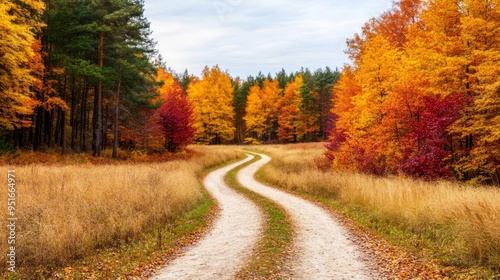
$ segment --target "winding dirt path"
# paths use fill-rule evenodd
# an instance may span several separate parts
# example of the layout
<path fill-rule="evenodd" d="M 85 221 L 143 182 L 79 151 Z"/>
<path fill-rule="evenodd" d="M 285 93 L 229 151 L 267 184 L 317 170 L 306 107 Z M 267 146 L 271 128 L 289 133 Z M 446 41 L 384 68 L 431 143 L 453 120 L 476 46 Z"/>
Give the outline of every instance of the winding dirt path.
<path fill-rule="evenodd" d="M 154 279 L 232 279 L 245 263 L 252 251 L 252 247 L 258 242 L 263 229 L 263 222 L 262 215 L 258 207 L 240 194 L 227 186 L 224 181 L 224 177 L 228 171 L 252 159 L 254 156 L 249 156 L 244 160 L 218 169 L 208 174 L 204 181 L 205 187 L 217 201 L 221 210 L 214 226 L 206 236 L 182 255 L 168 264 L 168 266 L 158 272 Z"/>
<path fill-rule="evenodd" d="M 254 176 L 258 169 L 270 161 L 269 156 L 261 155 L 262 159 L 251 164 L 244 168 L 238 173 L 237 178 L 243 186 L 272 200 L 283 207 L 290 215 L 295 228 L 296 235 L 293 246 L 294 259 L 289 265 L 292 279 L 378 279 L 376 272 L 368 268 L 362 260 L 363 255 L 353 242 L 349 240 L 347 231 L 338 223 L 331 216 L 328 212 L 308 201 L 279 190 L 266 186 L 255 180 Z M 152 279 L 233 279 L 251 255 L 253 247 L 259 240 L 263 230 L 263 220 L 261 211 L 250 201 L 229 187 L 224 182 L 224 177 L 228 171 L 252 159 L 255 156 L 249 156 L 244 160 L 227 166 L 210 173 L 204 181 L 204 185 L 219 204 L 221 211 L 212 229 L 205 237 L 179 257 L 171 262 Z"/>
<path fill-rule="evenodd" d="M 354 243 L 349 240 L 347 231 L 324 210 L 308 201 L 279 190 L 266 186 L 255 180 L 254 176 L 258 169 L 270 161 L 268 156 L 259 154 L 262 159 L 247 166 L 238 173 L 237 178 L 243 186 L 272 200 L 283 207 L 292 216 L 292 221 L 296 229 L 296 237 L 294 247 L 297 258 L 296 263 L 292 264 L 293 279 L 369 279 L 378 278 L 376 272 L 368 268 L 362 260 L 364 256 Z"/>

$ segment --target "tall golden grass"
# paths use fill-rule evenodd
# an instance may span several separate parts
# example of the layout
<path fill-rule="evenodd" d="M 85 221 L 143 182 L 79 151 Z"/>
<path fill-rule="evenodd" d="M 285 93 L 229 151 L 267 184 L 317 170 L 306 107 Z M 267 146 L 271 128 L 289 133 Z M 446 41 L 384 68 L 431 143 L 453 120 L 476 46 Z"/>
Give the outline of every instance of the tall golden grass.
<path fill-rule="evenodd" d="M 263 169 L 262 176 L 268 181 L 286 189 L 334 198 L 350 205 L 357 205 L 379 217 L 399 227 L 429 236 L 439 243 L 447 243 L 449 247 L 456 247 L 456 255 L 463 249 L 466 260 L 476 264 L 482 264 L 500 270 L 500 189 L 492 187 L 479 187 L 444 181 L 436 182 L 427 182 L 398 177 L 382 178 L 362 174 L 336 171 L 325 171 L 320 169 L 322 153 L 326 150 L 321 144 L 294 145 L 258 147 L 254 148 L 271 154 L 273 161 Z"/>
<path fill-rule="evenodd" d="M 140 237 L 144 231 L 159 225 L 194 206 L 202 196 L 200 184 L 197 179 L 203 169 L 237 158 L 242 154 L 222 147 L 190 147 L 199 155 L 187 160 L 180 160 L 164 163 L 108 165 L 84 165 L 61 166 L 31 165 L 14 167 L 17 181 L 17 230 L 16 251 L 19 266 L 60 266 L 85 255 L 93 250 Z M 7 244 L 7 228 L 3 226 L 0 231 L 2 252 L 6 252 Z M 7 199 L 4 207 L 0 207 L 3 218 L 7 216 Z M 7 188 L 1 188 L 0 197 L 5 198 L 7 194 Z M 0 254 L 0 263 L 6 264 L 6 254 Z M 8 166 L 1 167 L 6 177 Z"/>

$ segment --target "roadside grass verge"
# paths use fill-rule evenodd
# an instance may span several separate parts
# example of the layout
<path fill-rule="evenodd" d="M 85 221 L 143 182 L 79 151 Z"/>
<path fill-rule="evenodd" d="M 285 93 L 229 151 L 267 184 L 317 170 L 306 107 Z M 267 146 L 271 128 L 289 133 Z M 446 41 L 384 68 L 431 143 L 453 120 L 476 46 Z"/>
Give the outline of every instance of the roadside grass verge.
<path fill-rule="evenodd" d="M 240 279 L 279 279 L 288 273 L 286 265 L 290 257 L 290 248 L 294 233 L 290 218 L 284 209 L 270 200 L 254 192 L 243 187 L 237 180 L 237 173 L 243 168 L 254 162 L 259 160 L 261 156 L 255 156 L 254 159 L 229 171 L 225 178 L 227 184 L 241 193 L 258 205 L 263 210 L 265 222 L 264 234 L 253 252 L 251 259 L 243 269 L 239 271 L 235 278 Z"/>
<path fill-rule="evenodd" d="M 138 239 L 127 243 L 123 242 L 119 245 L 111 247 L 100 249 L 68 266 L 51 271 L 41 268 L 37 269 L 37 279 L 45 272 L 47 278 L 66 279 L 143 279 L 148 278 L 154 274 L 156 270 L 161 269 L 167 262 L 171 260 L 185 247 L 194 243 L 202 237 L 215 213 L 216 206 L 205 192 L 198 205 L 193 209 L 181 214 L 162 225 L 148 230 Z"/>
<path fill-rule="evenodd" d="M 424 259 L 437 260 L 441 265 L 458 268 L 448 270 L 448 277 L 457 278 L 492 279 L 500 276 L 500 189 L 491 187 L 478 187 L 443 181 L 435 182 L 418 181 L 400 177 L 381 178 L 362 174 L 325 170 L 321 159 L 324 149 L 321 144 L 300 144 L 294 145 L 255 146 L 253 150 L 270 154 L 273 160 L 260 171 L 259 175 L 265 182 L 293 192 L 297 192 L 322 201 L 326 204 L 341 211 L 353 219 L 356 223 L 404 249 Z"/>
<path fill-rule="evenodd" d="M 199 180 L 204 170 L 241 157 L 242 153 L 222 147 L 189 147 L 195 155 L 189 159 L 162 163 L 107 165 L 83 165 L 54 166 L 38 165 L 16 166 L 18 227 L 16 241 L 17 273 L 0 272 L 0 279 L 40 279 L 57 277 L 79 279 L 94 277 L 98 279 L 118 279 L 124 276 L 148 275 L 155 267 L 160 265 L 183 244 L 194 242 L 209 221 L 214 205 L 202 188 Z M 1 238 L 1 248 L 7 248 L 7 239 Z M 1 236 L 7 236 L 6 227 L 0 230 Z M 0 255 L 0 261 L 6 264 L 6 255 Z M 7 195 L 5 188 L 0 191 L 1 198 Z M 6 218 L 6 208 L 1 208 L 0 213 Z"/>

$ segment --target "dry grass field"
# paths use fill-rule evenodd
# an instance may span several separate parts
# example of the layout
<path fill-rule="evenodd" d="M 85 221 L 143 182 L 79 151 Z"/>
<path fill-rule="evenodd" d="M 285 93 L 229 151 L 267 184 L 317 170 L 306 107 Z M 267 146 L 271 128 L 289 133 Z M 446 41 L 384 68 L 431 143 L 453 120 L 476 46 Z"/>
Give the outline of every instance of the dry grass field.
<path fill-rule="evenodd" d="M 164 222 L 193 207 L 201 197 L 201 189 L 198 178 L 203 169 L 237 158 L 242 154 L 223 147 L 190 147 L 198 155 L 186 160 L 180 160 L 163 163 L 120 164 L 106 165 L 81 164 L 77 165 L 27 165 L 11 167 L 5 165 L 1 168 L 6 175 L 8 168 L 16 170 L 17 218 L 16 254 L 19 266 L 61 266 L 94 250 L 139 237 L 147 230 Z M 7 250 L 7 238 L 0 238 L 2 252 Z M 0 207 L 1 217 L 7 217 L 7 207 Z M 0 231 L 0 236 L 8 236 L 7 227 L 3 226 Z M 7 188 L 1 188 L 0 197 L 7 197 Z M 6 264 L 6 254 L 0 254 L 0 262 Z"/>
<path fill-rule="evenodd" d="M 500 188 L 469 186 L 452 182 L 422 182 L 400 177 L 383 178 L 360 174 L 335 171 L 325 171 L 321 157 L 325 149 L 322 144 L 300 144 L 296 145 L 255 146 L 254 150 L 270 154 L 274 160 L 261 172 L 266 181 L 286 189 L 332 198 L 348 205 L 358 206 L 377 219 L 421 236 L 422 238 L 432 239 L 435 244 L 442 244 L 453 260 L 448 261 L 455 265 L 478 264 L 500 269 Z"/>
<path fill-rule="evenodd" d="M 220 147 L 194 146 L 190 150 L 197 155 L 189 159 L 171 161 L 164 163 L 141 163 L 97 164 L 87 163 L 69 165 L 39 164 L 15 166 L 3 165 L 1 169 L 7 177 L 7 169 L 16 169 L 17 216 L 16 257 L 20 266 L 32 266 L 63 267 L 74 260 L 87 255 L 98 248 L 104 248 L 129 240 L 140 238 L 144 232 L 161 224 L 194 207 L 202 195 L 198 177 L 203 169 L 240 157 L 242 153 L 235 151 L 243 147 Z M 323 144 L 312 144 L 253 146 L 252 150 L 271 154 L 273 161 L 262 170 L 261 175 L 266 181 L 282 188 L 327 198 L 331 201 L 339 201 L 347 207 L 359 207 L 372 223 L 379 223 L 382 231 L 385 224 L 410 232 L 423 240 L 430 240 L 449 256 L 447 262 L 456 265 L 481 265 L 498 270 L 500 266 L 500 188 L 469 186 L 452 182 L 423 182 L 400 177 L 381 178 L 360 174 L 327 170 L 322 155 L 325 149 Z M 7 238 L 0 238 L 0 248 L 7 252 Z M 7 218 L 7 207 L 0 207 L 0 215 Z M 4 226 L 0 230 L 0 236 L 6 237 L 8 228 Z M 7 188 L 0 188 L 0 197 L 7 197 Z M 4 253 L 0 258 L 0 262 L 6 263 L 8 257 Z"/>

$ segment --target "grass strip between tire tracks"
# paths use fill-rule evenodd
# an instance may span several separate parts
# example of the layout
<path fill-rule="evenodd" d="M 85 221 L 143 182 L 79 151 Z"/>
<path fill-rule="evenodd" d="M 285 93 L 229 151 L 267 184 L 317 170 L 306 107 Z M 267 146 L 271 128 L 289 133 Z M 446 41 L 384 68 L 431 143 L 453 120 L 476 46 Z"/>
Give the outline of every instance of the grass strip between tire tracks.
<path fill-rule="evenodd" d="M 239 279 L 280 279 L 289 272 L 287 269 L 287 262 L 290 258 L 290 248 L 294 233 L 291 221 L 289 216 L 284 209 L 268 199 L 254 192 L 243 187 L 238 181 L 236 177 L 238 172 L 243 168 L 260 159 L 260 156 L 256 155 L 254 159 L 228 172 L 225 179 L 227 184 L 244 195 L 255 203 L 263 210 L 265 218 L 265 227 L 263 236 L 256 246 L 250 260 L 247 264 L 235 277 Z"/>

